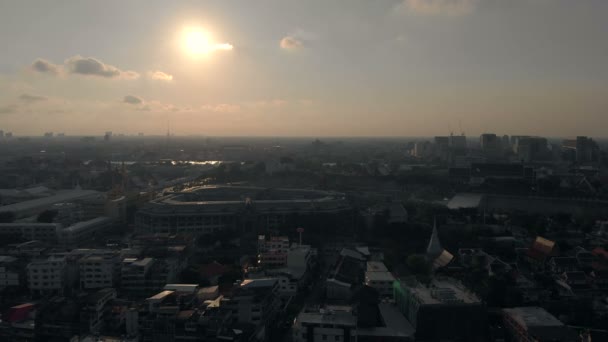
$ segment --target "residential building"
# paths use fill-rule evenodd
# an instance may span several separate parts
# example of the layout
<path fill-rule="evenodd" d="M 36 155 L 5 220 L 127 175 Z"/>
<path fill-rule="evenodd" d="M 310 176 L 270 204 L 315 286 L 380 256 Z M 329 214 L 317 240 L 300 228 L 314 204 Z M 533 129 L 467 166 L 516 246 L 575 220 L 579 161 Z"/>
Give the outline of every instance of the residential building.
<path fill-rule="evenodd" d="M 108 250 L 106 253 L 93 254 L 85 256 L 78 261 L 80 274 L 80 284 L 83 289 L 97 289 L 109 287 L 116 287 L 120 279 L 121 266 L 120 257 L 118 254 Z"/>
<path fill-rule="evenodd" d="M 289 239 L 286 237 L 267 237 L 261 234 L 258 238 L 258 267 L 281 267 L 286 266 L 289 249 Z"/>
<path fill-rule="evenodd" d="M 28 281 L 28 286 L 31 291 L 43 293 L 63 293 L 66 285 L 67 267 L 67 262 L 65 256 L 51 256 L 42 260 L 36 260 L 29 263 L 27 267 Z"/>
<path fill-rule="evenodd" d="M 25 279 L 24 275 L 23 268 L 18 258 L 11 256 L 0 256 L 0 289 L 8 287 L 17 287 L 25 285 Z"/>

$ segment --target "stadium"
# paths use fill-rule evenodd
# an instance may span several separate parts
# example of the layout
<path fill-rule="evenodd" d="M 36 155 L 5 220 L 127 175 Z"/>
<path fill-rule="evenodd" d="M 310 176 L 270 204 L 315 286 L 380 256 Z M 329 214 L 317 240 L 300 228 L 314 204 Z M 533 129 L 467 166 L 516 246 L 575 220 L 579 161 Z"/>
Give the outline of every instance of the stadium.
<path fill-rule="evenodd" d="M 343 193 L 302 189 L 284 189 L 241 186 L 204 186 L 169 194 L 152 201 L 137 212 L 135 219 L 136 232 L 141 233 L 158 233 L 203 235 L 215 233 L 224 229 L 235 229 L 245 232 L 253 232 L 260 229 L 279 229 L 288 226 L 312 224 L 322 218 L 325 222 L 340 222 L 339 218 L 350 213 L 351 209 Z"/>

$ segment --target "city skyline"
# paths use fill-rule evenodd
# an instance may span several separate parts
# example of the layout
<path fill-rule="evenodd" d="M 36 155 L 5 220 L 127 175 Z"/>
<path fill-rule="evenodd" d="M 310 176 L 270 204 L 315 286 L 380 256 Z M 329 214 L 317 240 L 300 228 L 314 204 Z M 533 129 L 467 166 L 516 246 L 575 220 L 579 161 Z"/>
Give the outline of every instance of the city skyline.
<path fill-rule="evenodd" d="M 608 79 L 608 70 L 604 65 L 608 52 L 608 44 L 603 37 L 608 27 L 603 17 L 608 9 L 606 1 L 524 0 L 457 0 L 315 1 L 264 1 L 254 3 L 227 3 L 223 1 L 143 1 L 91 3 L 19 1 L 2 3 L 0 14 L 0 44 L 6 46 L 0 66 L 0 129 L 20 135 L 39 135 L 46 131 L 63 132 L 69 135 L 99 135 L 108 130 L 127 134 L 166 135 L 168 122 L 176 135 L 230 136 L 430 136 L 464 132 L 473 137 L 486 132 L 510 132 L 514 134 L 573 137 L 579 135 L 605 137 Z"/>

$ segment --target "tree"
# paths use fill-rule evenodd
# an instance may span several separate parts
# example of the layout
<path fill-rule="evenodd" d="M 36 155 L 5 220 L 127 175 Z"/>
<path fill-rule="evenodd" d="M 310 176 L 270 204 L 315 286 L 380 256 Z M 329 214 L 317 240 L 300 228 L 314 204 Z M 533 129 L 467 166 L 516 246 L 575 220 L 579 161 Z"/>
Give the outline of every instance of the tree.
<path fill-rule="evenodd" d="M 408 268 L 410 272 L 416 275 L 427 275 L 430 273 L 431 269 L 430 265 L 427 260 L 425 256 L 418 254 L 413 254 L 415 255 L 410 255 L 407 259 Z"/>

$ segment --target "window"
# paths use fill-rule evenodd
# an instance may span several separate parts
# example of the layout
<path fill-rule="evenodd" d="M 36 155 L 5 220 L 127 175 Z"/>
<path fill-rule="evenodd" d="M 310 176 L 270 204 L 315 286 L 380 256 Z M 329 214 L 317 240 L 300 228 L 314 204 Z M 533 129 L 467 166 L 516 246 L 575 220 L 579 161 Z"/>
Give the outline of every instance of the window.
<path fill-rule="evenodd" d="M 325 341 L 327 340 L 327 335 L 323 334 L 322 336 L 322 340 Z"/>

